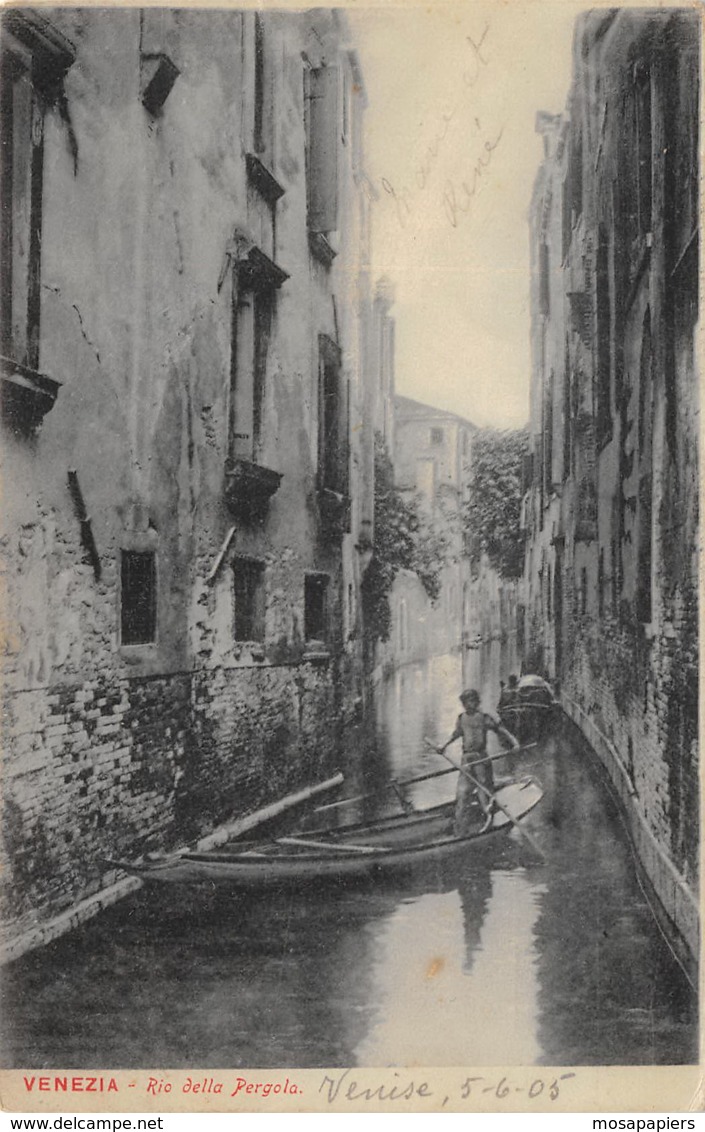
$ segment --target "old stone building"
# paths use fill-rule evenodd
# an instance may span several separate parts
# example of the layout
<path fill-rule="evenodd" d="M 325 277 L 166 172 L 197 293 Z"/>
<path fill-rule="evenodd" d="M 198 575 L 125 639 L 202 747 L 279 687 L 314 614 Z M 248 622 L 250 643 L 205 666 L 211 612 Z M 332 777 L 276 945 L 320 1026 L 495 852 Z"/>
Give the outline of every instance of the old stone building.
<path fill-rule="evenodd" d="M 56 918 L 85 898 L 109 899 L 115 877 L 100 860 L 167 847 L 335 767 L 359 714 L 361 683 L 359 586 L 372 527 L 372 436 L 359 425 L 373 397 L 366 358 L 373 315 L 366 258 L 370 194 L 362 161 L 361 126 L 365 97 L 358 61 L 341 12 L 9 8 L 2 16 L 2 400 L 4 515 L 4 882 L 11 955 L 59 930 Z"/>
<path fill-rule="evenodd" d="M 537 117 L 546 155 L 536 181 L 531 209 L 533 365 L 531 399 L 532 464 L 526 506 L 527 663 L 559 681 L 564 706 L 602 758 L 622 803 L 641 862 L 684 956 L 697 956 L 699 819 L 698 748 L 698 382 L 694 350 L 698 307 L 698 201 L 699 16 L 683 9 L 594 11 L 578 19 L 574 43 L 574 76 L 565 115 Z"/>

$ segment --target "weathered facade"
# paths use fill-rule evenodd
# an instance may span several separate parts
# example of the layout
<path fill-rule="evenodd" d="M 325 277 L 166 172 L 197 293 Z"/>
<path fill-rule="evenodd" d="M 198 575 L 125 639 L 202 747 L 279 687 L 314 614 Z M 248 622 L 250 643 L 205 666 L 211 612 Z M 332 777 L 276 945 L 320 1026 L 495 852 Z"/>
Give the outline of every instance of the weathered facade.
<path fill-rule="evenodd" d="M 372 525 L 372 437 L 360 424 L 371 397 L 366 356 L 372 318 L 366 258 L 369 200 L 361 153 L 362 80 L 343 15 L 327 12 L 65 9 L 6 10 L 2 26 L 3 235 L 2 400 L 4 515 L 4 883 L 11 954 L 48 936 L 55 916 L 116 880 L 99 860 L 168 846 L 334 767 L 359 714 L 361 690 L 360 580 Z"/>
<path fill-rule="evenodd" d="M 538 115 L 546 154 L 536 182 L 531 212 L 533 361 L 531 407 L 533 465 L 526 499 L 527 664 L 560 682 L 563 704 L 602 758 L 624 806 L 638 854 L 684 956 L 698 953 L 698 382 L 694 347 L 698 305 L 699 148 L 698 139 L 700 52 L 698 15 L 682 9 L 642 11 L 613 10 L 588 13 L 578 21 L 574 49 L 574 80 L 564 116 Z"/>

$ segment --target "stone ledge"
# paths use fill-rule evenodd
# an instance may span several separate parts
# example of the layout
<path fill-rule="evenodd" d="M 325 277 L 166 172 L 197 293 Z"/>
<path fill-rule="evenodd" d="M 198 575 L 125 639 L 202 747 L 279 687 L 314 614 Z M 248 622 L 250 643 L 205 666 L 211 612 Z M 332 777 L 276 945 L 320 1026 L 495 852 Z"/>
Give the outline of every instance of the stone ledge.
<path fill-rule="evenodd" d="M 0 965 L 4 965 L 17 959 L 28 952 L 46 945 L 91 919 L 100 912 L 142 887 L 142 882 L 136 877 L 127 877 L 99 891 L 62 913 L 4 943 L 0 948 Z"/>

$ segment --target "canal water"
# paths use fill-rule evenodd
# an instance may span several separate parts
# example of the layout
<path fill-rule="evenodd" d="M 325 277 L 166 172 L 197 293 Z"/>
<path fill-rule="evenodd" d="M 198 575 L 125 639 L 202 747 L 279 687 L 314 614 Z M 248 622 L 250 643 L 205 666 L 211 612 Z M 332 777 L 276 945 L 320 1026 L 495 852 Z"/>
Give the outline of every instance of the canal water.
<path fill-rule="evenodd" d="M 653 920 L 619 815 L 595 758 L 570 725 L 519 758 L 519 771 L 540 778 L 546 795 L 525 823 L 544 858 L 539 860 L 515 830 L 485 851 L 458 856 L 451 864 L 420 867 L 402 878 L 339 888 L 253 895 L 185 888 L 144 889 L 71 934 L 9 966 L 4 973 L 2 1064 L 7 1067 L 78 1068 L 425 1066 L 676 1064 L 697 1061 L 697 1013 L 695 997 Z M 378 690 L 378 755 L 368 773 L 380 782 L 439 769 L 439 759 L 423 741 L 448 738 L 459 710 L 458 692 L 470 683 L 480 688 L 485 709 L 495 710 L 501 674 L 512 664 L 497 645 L 480 655 L 445 657 L 399 670 Z M 454 797 L 454 774 L 413 786 L 409 794 L 420 807 Z"/>

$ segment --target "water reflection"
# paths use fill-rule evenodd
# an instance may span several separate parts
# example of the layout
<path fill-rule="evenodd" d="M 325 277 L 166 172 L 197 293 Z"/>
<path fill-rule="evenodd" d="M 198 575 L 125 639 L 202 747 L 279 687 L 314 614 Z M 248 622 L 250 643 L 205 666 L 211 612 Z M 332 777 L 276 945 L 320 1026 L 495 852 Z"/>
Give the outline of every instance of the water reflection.
<path fill-rule="evenodd" d="M 469 1063 L 619 1064 L 677 1063 L 697 1060 L 697 1008 L 694 995 L 659 931 L 637 877 L 631 846 L 597 760 L 574 728 L 567 726 L 516 761 L 508 758 L 496 764 L 499 773 L 534 773 L 543 784 L 546 796 L 526 821 L 546 859 L 539 865 L 513 832 L 493 855 L 484 900 L 464 917 L 462 927 L 469 963 L 454 969 L 453 994 L 444 996 L 446 1003 L 464 1002 L 457 1033 L 449 1007 L 444 1028 L 452 1049 L 462 1050 Z M 395 675 L 379 699 L 378 736 L 390 773 L 423 773 L 438 766 L 438 758 L 422 745 L 422 736 L 445 737 L 456 719 L 458 690 L 467 685 L 480 689 L 483 710 L 495 712 L 501 682 L 517 665 L 510 644 L 494 642 L 461 657 L 443 657 Z M 386 1023 L 380 1023 L 362 1047 L 367 1054 L 388 1055 L 402 1033 L 408 1048 L 419 1028 L 396 1022 L 404 1004 L 391 994 Z M 455 775 L 415 786 L 413 795 L 416 805 L 429 805 L 454 795 Z M 483 864 L 476 859 L 465 862 L 477 884 Z M 447 899 L 467 900 L 465 881 Z M 414 702 L 402 689 L 415 689 Z"/>
<path fill-rule="evenodd" d="M 679 1063 L 697 1060 L 697 1013 L 694 997 L 658 931 L 636 878 L 629 844 L 596 762 L 575 731 L 568 731 L 521 756 L 519 773 L 533 773 L 542 781 L 546 796 L 526 820 L 546 859 L 539 863 L 514 833 L 448 861 L 418 866 L 404 875 L 337 888 L 243 894 L 198 888 L 144 890 L 71 934 L 10 966 L 5 974 L 2 1064 L 14 1067 L 229 1067 L 386 1065 L 619 1064 Z M 379 691 L 379 752 L 371 771 L 380 783 L 439 768 L 439 759 L 423 745 L 423 736 L 447 736 L 458 713 L 457 695 L 468 680 L 467 658 L 446 657 L 399 672 Z M 479 681 L 486 709 L 495 705 L 504 662 L 498 646 L 487 653 Z M 453 774 L 415 785 L 411 794 L 419 807 L 454 796 Z"/>
<path fill-rule="evenodd" d="M 537 986 L 531 937 L 537 913 L 535 895 L 520 872 L 509 874 L 483 868 L 448 893 L 427 895 L 400 905 L 384 924 L 378 940 L 372 977 L 379 1018 L 354 1052 L 360 1065 L 451 1065 L 533 1064 L 541 1051 L 536 1041 Z"/>

